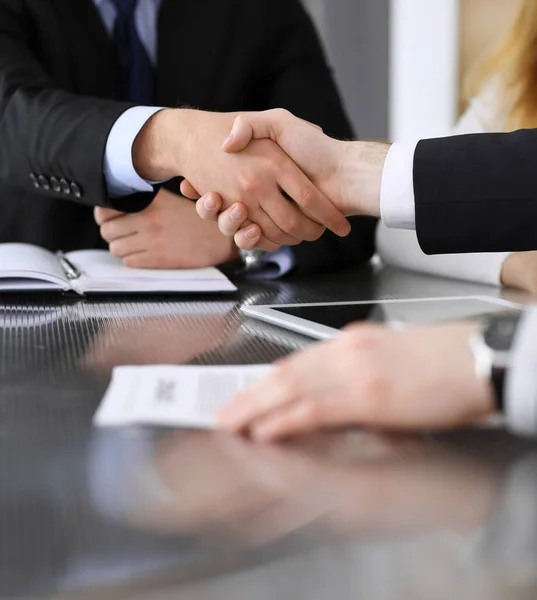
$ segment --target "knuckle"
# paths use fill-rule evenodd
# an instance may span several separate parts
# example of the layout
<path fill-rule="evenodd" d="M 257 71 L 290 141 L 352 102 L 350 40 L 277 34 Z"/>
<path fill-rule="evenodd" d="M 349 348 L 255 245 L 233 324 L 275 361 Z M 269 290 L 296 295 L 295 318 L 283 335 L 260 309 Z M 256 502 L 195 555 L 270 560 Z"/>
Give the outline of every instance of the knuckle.
<path fill-rule="evenodd" d="M 283 364 L 275 368 L 274 377 L 280 396 L 289 399 L 293 399 L 299 390 L 296 382 L 288 370 Z"/>
<path fill-rule="evenodd" d="M 297 215 L 293 214 L 286 218 L 286 229 L 287 233 L 296 238 L 303 237 L 303 222 L 301 218 Z"/>
<path fill-rule="evenodd" d="M 315 201 L 315 193 L 311 188 L 307 187 L 302 187 L 299 192 L 299 197 L 297 201 L 300 206 L 305 209 L 309 209 L 314 205 Z"/>
<path fill-rule="evenodd" d="M 151 235 L 156 236 L 163 232 L 164 226 L 163 222 L 161 220 L 159 215 L 154 213 L 155 214 L 148 215 L 145 221 L 146 225 L 148 231 Z M 142 228 L 144 222 L 142 220 Z"/>
<path fill-rule="evenodd" d="M 279 119 L 286 119 L 290 117 L 291 115 L 290 111 L 284 108 L 278 108 L 273 110 L 275 116 Z"/>
<path fill-rule="evenodd" d="M 391 411 L 390 400 L 391 398 L 389 381 L 377 370 L 366 373 L 362 381 L 360 397 L 360 401 L 362 405 L 363 418 L 372 424 L 382 424 L 389 421 Z"/>
<path fill-rule="evenodd" d="M 113 238 L 113 233 L 114 227 L 112 222 L 105 222 L 100 228 L 100 232 L 101 236 L 104 240 L 109 241 Z"/>
<path fill-rule="evenodd" d="M 114 256 L 121 258 L 121 247 L 119 243 L 114 241 L 110 243 L 109 248 L 110 253 Z"/>
<path fill-rule="evenodd" d="M 243 194 L 248 197 L 257 194 L 259 190 L 259 182 L 257 178 L 250 175 L 245 175 L 241 178 L 241 182 L 240 186 Z"/>
<path fill-rule="evenodd" d="M 320 425 L 323 421 L 324 412 L 321 404 L 312 400 L 307 400 L 302 403 L 299 409 L 298 413 L 300 421 L 306 425 L 314 427 Z"/>

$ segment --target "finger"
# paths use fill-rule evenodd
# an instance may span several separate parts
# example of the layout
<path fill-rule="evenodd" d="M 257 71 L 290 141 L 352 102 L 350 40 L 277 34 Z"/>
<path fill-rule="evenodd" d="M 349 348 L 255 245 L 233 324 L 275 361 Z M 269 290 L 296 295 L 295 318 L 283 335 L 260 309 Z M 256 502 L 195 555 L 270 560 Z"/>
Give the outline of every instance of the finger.
<path fill-rule="evenodd" d="M 279 246 L 295 246 L 304 240 L 295 237 L 284 231 L 270 216 L 266 211 L 263 206 L 258 206 L 257 208 L 249 211 L 250 221 L 259 225 L 263 233 L 266 238 Z M 272 197 L 268 194 L 264 197 L 263 202 L 268 206 L 273 206 L 277 204 L 285 208 L 280 208 L 281 211 L 282 221 L 286 221 L 284 216 L 291 213 L 285 209 L 292 206 L 287 199 L 283 197 L 279 191 L 276 191 Z M 291 217 L 288 217 L 287 221 L 290 226 Z"/>
<path fill-rule="evenodd" d="M 266 241 L 274 247 L 278 248 L 283 245 L 287 246 L 296 245 L 298 240 L 287 234 L 280 229 L 266 213 L 261 207 L 256 210 L 252 211 L 255 216 L 250 222 L 254 221 L 259 226 Z M 247 225 L 248 211 L 243 203 L 236 203 L 221 213 L 218 218 L 219 230 L 227 237 L 234 237 L 237 232 Z M 251 249 L 251 245 L 248 247 L 242 249 Z"/>
<path fill-rule="evenodd" d="M 101 237 L 106 241 L 110 243 L 121 238 L 131 236 L 137 233 L 137 221 L 135 215 L 122 215 L 122 217 L 106 221 L 101 225 L 100 230 Z"/>
<path fill-rule="evenodd" d="M 330 410 L 326 411 L 327 401 L 318 397 L 314 397 L 301 400 L 289 406 L 285 406 L 254 423 L 250 428 L 249 432 L 252 439 L 261 442 L 270 442 L 318 431 L 330 427 L 332 420 L 330 416 Z"/>
<path fill-rule="evenodd" d="M 273 242 L 262 235 L 259 226 L 252 224 L 250 233 L 246 232 L 251 226 L 241 229 L 234 237 L 235 243 L 240 250 L 251 251 L 255 249 L 262 250 L 269 253 L 273 253 L 279 250 L 281 246 Z M 248 238 L 248 235 L 252 235 L 252 238 Z"/>
<path fill-rule="evenodd" d="M 197 213 L 203 220 L 216 221 L 218 220 L 218 216 L 223 207 L 223 202 L 221 196 L 218 194 L 213 192 L 203 196 L 197 201 L 196 206 Z M 246 206 L 243 210 L 247 211 Z"/>
<path fill-rule="evenodd" d="M 313 241 L 318 240 L 325 231 L 325 228 L 310 218 L 300 210 L 289 200 L 281 194 L 278 195 L 268 196 L 263 200 L 263 208 L 272 221 L 276 224 L 288 235 L 299 242 L 304 241 Z"/>
<path fill-rule="evenodd" d="M 250 249 L 257 249 L 265 251 L 271 253 L 278 251 L 281 247 L 281 246 L 273 242 L 264 236 L 260 236 L 262 237 L 255 247 Z M 240 249 L 246 249 L 241 247 L 243 246 L 239 246 Z M 239 238 L 240 242 L 242 240 Z"/>
<path fill-rule="evenodd" d="M 350 223 L 345 217 L 324 194 L 322 194 L 300 170 L 295 164 L 290 162 L 282 169 L 278 183 L 281 187 L 295 202 L 302 210 L 313 218 L 315 222 L 319 223 L 340 237 L 345 237 L 350 233 L 351 229 Z M 304 222 L 302 225 L 304 235 L 310 233 L 310 229 L 306 229 Z M 301 239 L 308 239 L 304 237 Z"/>
<path fill-rule="evenodd" d="M 235 243 L 240 249 L 250 251 L 258 247 L 262 237 L 262 232 L 260 227 L 254 223 L 239 230 L 234 236 Z"/>
<path fill-rule="evenodd" d="M 275 109 L 267 111 L 240 115 L 236 118 L 231 132 L 224 144 L 224 152 L 233 153 L 239 152 L 245 149 L 253 139 L 271 139 L 277 143 L 279 142 L 286 125 L 292 121 L 308 125 L 322 132 L 322 128 L 314 124 L 296 117 L 289 112 L 283 109 Z"/>
<path fill-rule="evenodd" d="M 193 200 L 198 200 L 201 196 L 188 180 L 183 180 L 181 183 L 180 188 L 182 195 Z"/>
<path fill-rule="evenodd" d="M 125 237 L 112 241 L 109 246 L 110 253 L 114 256 L 123 259 L 128 256 L 147 250 L 144 246 L 141 236 L 135 234 L 128 237 Z"/>
<path fill-rule="evenodd" d="M 233 400 L 222 408 L 218 414 L 218 420 L 223 428 L 237 432 L 242 430 L 258 419 L 275 410 L 293 402 L 295 398 L 294 390 L 299 390 L 300 386 L 293 383 L 287 379 L 284 368 L 282 367 L 269 376 L 254 384 L 235 396 Z"/>
<path fill-rule="evenodd" d="M 154 268 L 154 259 L 152 259 L 150 253 L 145 250 L 139 252 L 133 253 L 128 255 L 123 258 L 123 263 L 125 267 L 131 268 L 150 269 Z"/>
<path fill-rule="evenodd" d="M 248 212 L 246 206 L 241 203 L 236 203 L 227 209 L 221 212 L 218 217 L 218 225 L 221 233 L 227 237 L 234 237 L 237 232 L 244 226 L 248 218 Z"/>
<path fill-rule="evenodd" d="M 97 224 L 100 226 L 107 221 L 120 217 L 126 214 L 112 209 L 101 207 L 96 207 L 94 210 L 94 218 Z"/>

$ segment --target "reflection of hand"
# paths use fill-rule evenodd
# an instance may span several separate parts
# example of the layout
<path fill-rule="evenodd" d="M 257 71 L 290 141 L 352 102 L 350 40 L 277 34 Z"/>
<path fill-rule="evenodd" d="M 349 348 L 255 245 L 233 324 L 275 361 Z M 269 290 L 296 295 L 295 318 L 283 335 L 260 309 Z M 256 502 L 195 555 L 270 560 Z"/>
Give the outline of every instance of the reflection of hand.
<path fill-rule="evenodd" d="M 167 499 L 146 513 L 144 525 L 158 531 L 199 535 L 212 539 L 218 538 L 230 543 L 263 544 L 274 540 L 314 521 L 326 510 L 326 498 L 317 491 L 318 485 L 316 465 L 297 454 L 275 446 L 255 446 L 246 440 L 219 433 L 197 432 L 181 432 L 168 435 L 158 442 L 155 453 L 155 466 L 160 480 L 167 490 Z"/>
<path fill-rule="evenodd" d="M 92 371 L 109 370 L 118 365 L 174 364 L 186 364 L 194 358 L 223 344 L 234 331 L 225 315 L 205 315 L 201 317 L 194 315 L 172 318 L 144 317 L 144 319 L 125 319 L 120 326 L 104 326 L 99 332 L 81 361 L 84 368 Z"/>
<path fill-rule="evenodd" d="M 381 535 L 448 527 L 460 530 L 474 529 L 488 516 L 499 489 L 499 480 L 493 470 L 420 439 L 391 437 L 352 432 L 304 438 L 287 446 L 257 445 L 243 439 L 219 433 L 199 432 L 173 432 L 158 438 L 152 457 L 157 480 L 145 477 L 144 481 L 158 481 L 155 493 L 149 493 L 145 486 L 127 499 L 132 511 L 127 517 L 134 525 L 167 535 L 180 534 L 200 536 L 213 543 L 221 539 L 228 549 L 233 544 L 257 545 L 271 542 L 315 522 L 320 532 L 329 532 L 344 536 L 364 532 Z"/>
<path fill-rule="evenodd" d="M 235 431 L 247 429 L 255 439 L 267 441 L 325 428 L 351 425 L 393 430 L 443 428 L 463 425 L 492 414 L 494 406 L 492 391 L 487 383 L 477 377 L 469 340 L 475 328 L 471 325 L 411 329 L 399 331 L 378 327 L 354 326 L 334 340 L 316 345 L 281 362 L 271 375 L 238 395 L 220 414 L 221 425 Z"/>
<path fill-rule="evenodd" d="M 341 212 L 347 215 L 360 214 L 379 215 L 380 205 L 380 187 L 384 162 L 389 146 L 385 144 L 359 143 L 347 143 L 338 141 L 326 136 L 317 128 L 283 110 L 275 110 L 262 113 L 248 113 L 237 117 L 230 136 L 224 147 L 227 152 L 235 153 L 244 151 L 254 139 L 272 139 L 290 156 L 318 188 L 324 192 Z M 218 196 L 211 196 L 212 208 L 206 208 L 207 196 L 198 202 L 198 212 L 204 219 L 215 219 L 222 208 L 228 208 L 225 204 L 221 207 Z M 239 246 L 248 249 L 255 245 L 254 226 L 250 225 L 234 239 Z M 225 211 L 219 220 L 221 230 L 228 235 L 236 233 L 242 225 L 230 219 Z M 257 223 L 255 216 L 247 210 L 250 221 Z"/>
<path fill-rule="evenodd" d="M 320 193 L 287 155 L 275 144 L 268 140 L 256 141 L 240 154 L 233 155 L 222 152 L 222 146 L 231 129 L 236 115 L 186 110 L 162 110 L 152 117 L 137 137 L 133 146 L 133 163 L 139 175 L 147 180 L 163 180 L 176 176 L 184 176 L 198 193 L 219 192 L 227 209 L 235 202 L 242 202 L 246 207 L 250 218 L 260 226 L 265 236 L 276 245 L 292 245 L 304 240 L 316 240 L 324 231 L 321 223 L 340 235 L 348 235 L 351 226 L 329 200 Z M 291 203 L 284 194 L 288 195 L 296 204 Z"/>
<path fill-rule="evenodd" d="M 148 208 L 138 214 L 125 214 L 109 209 L 99 207 L 95 209 L 95 220 L 100 227 L 102 238 L 110 244 L 110 253 L 122 259 L 126 267 L 157 269 L 186 269 L 201 268 L 218 265 L 236 259 L 238 252 L 235 244 L 219 232 L 217 225 L 198 219 L 193 201 L 178 196 L 163 189 L 159 193 Z"/>
<path fill-rule="evenodd" d="M 504 286 L 518 288 L 531 294 L 537 297 L 537 252 L 524 252 L 520 253 L 511 253 L 504 262 L 502 268 L 501 277 L 501 281 Z"/>

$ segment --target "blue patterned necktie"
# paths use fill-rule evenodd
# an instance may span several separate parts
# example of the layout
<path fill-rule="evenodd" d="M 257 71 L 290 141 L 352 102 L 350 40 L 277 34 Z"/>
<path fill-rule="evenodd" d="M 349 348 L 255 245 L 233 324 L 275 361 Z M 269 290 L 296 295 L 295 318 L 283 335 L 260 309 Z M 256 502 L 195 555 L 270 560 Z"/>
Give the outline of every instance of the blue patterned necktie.
<path fill-rule="evenodd" d="M 118 60 L 122 100 L 144 105 L 153 105 L 155 101 L 155 72 L 148 55 L 139 37 L 135 22 L 135 13 L 138 0 L 111 0 L 117 11 L 117 17 L 114 30 L 114 37 Z"/>

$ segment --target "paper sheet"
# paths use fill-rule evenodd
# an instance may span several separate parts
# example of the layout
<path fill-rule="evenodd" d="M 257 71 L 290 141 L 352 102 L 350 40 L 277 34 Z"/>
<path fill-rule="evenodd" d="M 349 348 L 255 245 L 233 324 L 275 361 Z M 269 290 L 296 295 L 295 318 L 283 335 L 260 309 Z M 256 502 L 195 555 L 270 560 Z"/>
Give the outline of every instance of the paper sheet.
<path fill-rule="evenodd" d="M 111 382 L 100 406 L 94 417 L 94 424 L 101 427 L 114 427 L 138 425 L 154 425 L 178 427 L 211 428 L 216 427 L 216 412 L 238 391 L 269 373 L 272 368 L 269 364 L 254 366 L 219 366 L 215 367 L 195 366 L 153 366 L 119 367 L 114 369 Z"/>

